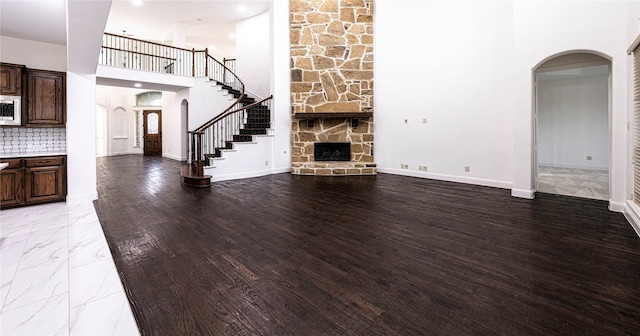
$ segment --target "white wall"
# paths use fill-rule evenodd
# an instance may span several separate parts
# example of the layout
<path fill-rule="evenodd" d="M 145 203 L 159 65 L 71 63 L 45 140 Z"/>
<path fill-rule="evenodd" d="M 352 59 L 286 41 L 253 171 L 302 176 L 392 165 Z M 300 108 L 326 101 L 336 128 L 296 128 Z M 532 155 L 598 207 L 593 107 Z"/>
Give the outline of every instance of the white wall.
<path fill-rule="evenodd" d="M 537 82 L 538 92 L 538 165 L 572 168 L 601 169 L 608 170 L 609 158 L 608 92 L 608 75 L 600 75 L 558 80 L 542 81 Z M 587 155 L 593 159 L 587 161 Z"/>
<path fill-rule="evenodd" d="M 3 62 L 25 65 L 29 68 L 57 71 L 66 71 L 66 46 L 13 38 L 4 36 L 0 36 L 0 60 Z"/>
<path fill-rule="evenodd" d="M 203 78 L 194 78 L 194 86 L 182 94 L 176 97 L 178 106 L 183 99 L 187 99 L 189 103 L 189 130 L 193 130 L 207 122 L 230 106 L 236 99 L 231 95 L 225 95 L 215 86 L 211 86 L 212 82 L 207 81 Z"/>
<path fill-rule="evenodd" d="M 142 153 L 142 148 L 134 148 L 134 117 L 135 95 L 143 92 L 145 90 L 97 85 L 95 90 L 96 92 L 96 104 L 103 106 L 106 110 L 106 119 L 101 133 L 105 135 L 106 149 L 107 156 L 135 153 Z M 119 125 L 124 125 L 124 132 L 118 131 Z"/>
<path fill-rule="evenodd" d="M 380 172 L 400 174 L 510 188 L 513 174 L 512 109 L 513 21 L 513 3 L 508 1 L 376 1 L 374 49 L 375 56 L 374 159 Z M 427 166 L 427 172 L 417 170 L 419 165 Z M 401 164 L 408 164 L 409 170 L 400 169 Z M 470 172 L 465 172 L 465 166 L 470 166 Z"/>
<path fill-rule="evenodd" d="M 263 98 L 268 97 L 271 93 L 270 82 L 271 60 L 269 56 L 271 31 L 270 26 L 270 15 L 268 11 L 262 13 L 244 20 L 241 20 L 236 23 L 236 73 L 245 85 L 246 89 Z"/>
<path fill-rule="evenodd" d="M 162 146 L 163 156 L 172 159 L 182 161 L 186 161 L 186 154 L 183 154 L 182 147 L 182 142 L 181 133 L 182 127 L 181 109 L 180 105 L 181 101 L 175 92 L 162 92 Z"/>
<path fill-rule="evenodd" d="M 571 51 L 593 52 L 612 60 L 612 88 L 610 124 L 611 209 L 620 210 L 627 194 L 626 170 L 628 166 L 627 133 L 627 75 L 632 74 L 625 51 L 635 36 L 629 36 L 631 31 L 637 32 L 637 16 L 627 22 L 629 11 L 638 14 L 637 1 L 428 1 L 380 1 L 376 3 L 375 67 L 375 158 L 380 171 L 512 188 L 512 196 L 533 197 L 533 69 L 547 59 Z M 428 173 L 416 171 L 417 165 L 427 165 Z M 409 170 L 399 170 L 401 163 L 409 164 Z M 463 166 L 470 166 L 471 172 L 464 173 Z"/>
<path fill-rule="evenodd" d="M 97 188 L 95 147 L 96 97 L 95 87 L 96 79 L 95 75 L 81 74 L 68 71 L 66 76 L 67 96 L 67 169 L 67 178 L 68 192 L 67 201 L 71 203 L 98 199 Z"/>
<path fill-rule="evenodd" d="M 533 146 L 532 92 L 533 70 L 540 64 L 551 57 L 570 51 L 587 51 L 596 53 L 612 60 L 612 89 L 610 122 L 611 132 L 610 191 L 610 209 L 621 211 L 627 194 L 625 177 L 629 159 L 627 148 L 627 102 L 628 98 L 627 76 L 632 74 L 632 69 L 628 67 L 628 57 L 625 51 L 635 36 L 629 37 L 629 24 L 637 25 L 637 18 L 630 22 L 626 20 L 629 16 L 629 9 L 637 5 L 630 1 L 514 1 L 514 67 L 512 87 L 513 91 L 513 140 L 514 170 L 512 195 L 524 197 L 533 197 Z"/>
<path fill-rule="evenodd" d="M 291 156 L 290 152 L 291 144 L 291 130 L 290 71 L 290 45 L 289 22 L 289 0 L 272 0 L 270 5 L 272 33 L 271 38 L 271 86 L 274 96 L 272 104 L 272 127 L 275 131 L 274 138 L 273 166 L 274 172 L 289 172 L 291 165 Z"/>

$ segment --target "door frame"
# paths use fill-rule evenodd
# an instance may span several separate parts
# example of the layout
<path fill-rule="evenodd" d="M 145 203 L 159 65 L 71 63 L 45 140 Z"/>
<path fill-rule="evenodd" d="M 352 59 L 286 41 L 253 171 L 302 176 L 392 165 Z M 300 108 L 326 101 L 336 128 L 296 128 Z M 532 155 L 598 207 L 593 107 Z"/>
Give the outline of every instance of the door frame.
<path fill-rule="evenodd" d="M 532 160 L 531 179 L 534 198 L 538 188 L 538 168 L 539 164 L 538 159 L 538 87 L 537 74 L 543 67 L 548 62 L 563 56 L 575 54 L 588 54 L 599 57 L 601 60 L 590 62 L 578 62 L 568 66 L 578 68 L 596 65 L 600 61 L 599 65 L 608 65 L 608 91 L 607 95 L 608 115 L 607 120 L 609 157 L 608 158 L 609 197 L 609 203 L 611 203 L 611 197 L 613 189 L 612 159 L 613 152 L 612 111 L 612 85 L 613 63 L 612 58 L 600 52 L 588 50 L 573 50 L 554 54 L 544 59 L 537 64 L 532 68 L 532 133 L 531 137 L 532 143 Z"/>

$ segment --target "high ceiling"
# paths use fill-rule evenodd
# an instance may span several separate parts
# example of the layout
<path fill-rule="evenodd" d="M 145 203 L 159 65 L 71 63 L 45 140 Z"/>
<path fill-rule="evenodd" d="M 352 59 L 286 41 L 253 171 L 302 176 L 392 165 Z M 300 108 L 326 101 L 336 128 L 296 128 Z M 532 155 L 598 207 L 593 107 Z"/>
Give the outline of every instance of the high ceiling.
<path fill-rule="evenodd" d="M 250 17 L 268 10 L 270 0 L 143 0 L 139 7 L 130 0 L 113 0 L 105 31 L 117 34 L 125 34 L 136 38 L 157 41 L 171 41 L 175 31 L 182 31 L 186 39 L 187 48 L 215 48 L 214 54 L 226 57 L 233 57 L 235 50 L 235 41 L 228 36 L 235 31 L 235 21 Z M 0 35 L 43 42 L 66 45 L 66 0 L 0 0 Z"/>
<path fill-rule="evenodd" d="M 113 0 L 105 31 L 116 34 L 124 34 L 135 38 L 160 42 L 162 41 L 169 42 L 173 41 L 174 33 L 182 31 L 186 38 L 186 48 L 205 48 L 216 49 L 211 53 L 224 57 L 233 57 L 235 53 L 235 41 L 228 35 L 235 32 L 235 22 L 258 14 L 268 10 L 269 0 L 210 0 L 206 1 L 180 0 L 142 0 L 142 5 L 137 6 L 131 0 Z"/>

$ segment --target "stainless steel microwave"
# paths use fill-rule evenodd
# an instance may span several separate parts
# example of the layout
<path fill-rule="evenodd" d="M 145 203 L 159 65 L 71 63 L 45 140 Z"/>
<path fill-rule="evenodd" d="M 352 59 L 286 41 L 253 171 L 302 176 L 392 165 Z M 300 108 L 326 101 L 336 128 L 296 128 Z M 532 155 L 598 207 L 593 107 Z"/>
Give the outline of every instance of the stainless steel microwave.
<path fill-rule="evenodd" d="M 0 96 L 0 125 L 21 126 L 21 96 Z"/>

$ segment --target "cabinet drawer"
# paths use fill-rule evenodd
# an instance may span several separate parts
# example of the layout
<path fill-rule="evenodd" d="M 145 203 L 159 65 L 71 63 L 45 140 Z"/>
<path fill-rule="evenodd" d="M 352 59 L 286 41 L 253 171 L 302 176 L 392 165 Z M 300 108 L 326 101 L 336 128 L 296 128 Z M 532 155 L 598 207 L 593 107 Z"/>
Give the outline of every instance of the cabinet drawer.
<path fill-rule="evenodd" d="M 25 159 L 25 166 L 28 168 L 35 167 L 58 166 L 65 164 L 64 163 L 64 158 L 63 156 L 60 156 L 56 157 L 47 157 L 29 158 Z"/>
<path fill-rule="evenodd" d="M 22 160 L 20 159 L 0 159 L 0 162 L 3 163 L 8 163 L 9 165 L 4 169 L 8 169 L 21 168 L 22 166 Z"/>

